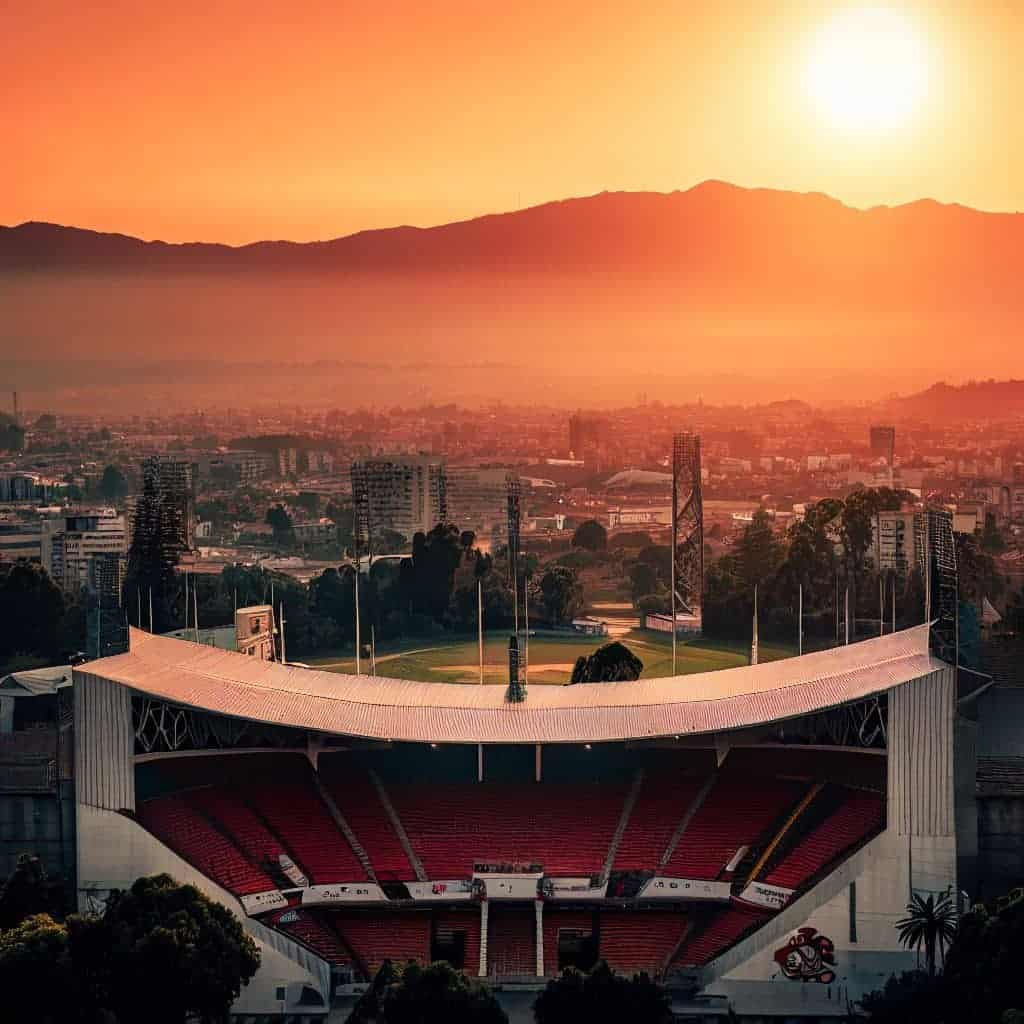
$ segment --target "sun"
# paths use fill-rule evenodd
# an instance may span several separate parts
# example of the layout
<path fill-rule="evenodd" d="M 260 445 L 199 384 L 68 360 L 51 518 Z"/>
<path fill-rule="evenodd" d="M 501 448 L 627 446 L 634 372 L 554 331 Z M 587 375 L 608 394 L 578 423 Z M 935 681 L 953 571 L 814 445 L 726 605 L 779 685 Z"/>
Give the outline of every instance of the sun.
<path fill-rule="evenodd" d="M 928 90 L 929 58 L 923 34 L 913 22 L 901 13 L 885 7 L 856 7 L 842 10 L 825 23 L 812 39 L 805 70 L 805 85 L 811 100 L 823 118 L 841 131 L 878 132 L 892 129 L 905 122 L 920 105 Z"/>

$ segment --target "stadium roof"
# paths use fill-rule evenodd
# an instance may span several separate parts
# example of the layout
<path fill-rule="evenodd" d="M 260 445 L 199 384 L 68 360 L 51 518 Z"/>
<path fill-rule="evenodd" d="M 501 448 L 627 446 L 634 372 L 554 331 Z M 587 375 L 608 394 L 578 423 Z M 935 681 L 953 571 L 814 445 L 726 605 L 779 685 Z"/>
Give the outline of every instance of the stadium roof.
<path fill-rule="evenodd" d="M 363 738 L 442 743 L 541 743 L 617 741 L 725 731 L 807 714 L 876 694 L 946 666 L 928 653 L 928 628 L 921 626 L 879 638 L 800 657 L 728 670 L 630 682 L 531 686 L 525 704 L 507 704 L 504 686 L 423 682 L 333 673 L 260 661 L 251 657 L 131 629 L 130 652 L 88 663 L 75 669 L 76 681 L 98 676 L 160 699 L 222 715 Z"/>

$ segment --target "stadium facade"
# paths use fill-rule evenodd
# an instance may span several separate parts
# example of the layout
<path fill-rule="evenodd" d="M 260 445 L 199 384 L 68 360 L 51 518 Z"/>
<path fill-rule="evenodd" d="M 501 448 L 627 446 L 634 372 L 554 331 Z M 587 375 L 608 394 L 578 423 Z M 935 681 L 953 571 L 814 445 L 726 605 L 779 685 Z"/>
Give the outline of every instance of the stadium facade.
<path fill-rule="evenodd" d="M 864 994 L 916 961 L 898 942 L 896 926 L 912 893 L 958 892 L 969 884 L 976 848 L 970 729 L 958 716 L 956 670 L 929 652 L 927 626 L 761 666 L 671 678 L 531 689 L 524 703 L 509 704 L 504 686 L 445 684 L 350 676 L 291 667 L 133 629 L 128 653 L 84 664 L 73 671 L 78 902 L 88 908 L 142 874 L 166 871 L 233 909 L 262 948 L 262 967 L 234 1008 L 241 1020 L 316 1020 L 354 997 L 384 959 L 442 958 L 493 983 L 515 1018 L 529 1006 L 533 988 L 568 964 L 587 966 L 599 957 L 622 971 L 646 970 L 669 985 L 678 1018 L 710 1021 L 732 1010 L 745 1020 L 844 1018 Z"/>

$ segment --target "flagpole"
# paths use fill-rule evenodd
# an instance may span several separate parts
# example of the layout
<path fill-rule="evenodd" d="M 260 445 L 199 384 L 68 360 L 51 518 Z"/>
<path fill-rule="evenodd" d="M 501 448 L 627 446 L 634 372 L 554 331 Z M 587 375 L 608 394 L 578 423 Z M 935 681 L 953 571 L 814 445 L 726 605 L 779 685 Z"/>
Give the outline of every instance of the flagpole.
<path fill-rule="evenodd" d="M 758 665 L 758 627 L 757 598 L 758 588 L 756 583 L 754 589 L 753 612 L 752 641 L 751 648 L 750 665 Z"/>
<path fill-rule="evenodd" d="M 880 616 L 880 636 L 884 635 L 884 614 L 885 610 L 884 605 L 884 584 L 882 576 L 880 574 L 879 581 Z"/>
<path fill-rule="evenodd" d="M 154 630 L 153 615 L 152 590 L 152 587 L 149 587 L 148 595 L 149 605 L 149 630 L 151 634 Z"/>
<path fill-rule="evenodd" d="M 802 583 L 799 584 L 798 599 L 798 655 L 802 655 L 803 651 L 803 613 L 802 608 L 803 604 L 802 597 Z"/>
<path fill-rule="evenodd" d="M 281 664 L 287 664 L 286 658 L 285 637 L 285 627 L 284 606 L 283 601 L 280 604 L 280 614 L 279 618 L 280 624 L 281 652 Z"/>
<path fill-rule="evenodd" d="M 528 577 L 524 577 L 524 621 L 525 627 L 524 650 L 524 659 L 523 663 L 524 671 L 524 684 L 528 684 L 529 680 L 529 627 L 528 604 Z"/>
<path fill-rule="evenodd" d="M 356 675 L 361 675 L 361 655 L 360 650 L 361 642 L 360 623 L 359 584 L 360 568 L 357 555 L 355 570 L 355 631 L 356 659 L 355 663 Z"/>
<path fill-rule="evenodd" d="M 850 643 L 849 599 L 849 587 L 847 586 L 845 590 L 844 603 L 844 642 L 846 646 Z"/>
<path fill-rule="evenodd" d="M 893 575 L 892 584 L 892 632 L 896 632 L 896 582 L 895 575 Z"/>
<path fill-rule="evenodd" d="M 187 569 L 184 575 L 184 584 L 185 588 L 184 593 L 184 608 L 185 618 L 184 627 L 187 634 L 189 622 L 189 575 Z"/>
<path fill-rule="evenodd" d="M 479 682 L 482 686 L 484 682 L 483 634 L 482 595 L 482 580 L 478 580 L 478 650 L 479 672 Z"/>
<path fill-rule="evenodd" d="M 200 644 L 200 638 L 198 620 L 198 608 L 197 589 L 194 584 L 192 589 L 194 613 L 193 617 L 195 637 L 195 642 Z"/>
<path fill-rule="evenodd" d="M 371 622 L 370 660 L 371 662 L 371 676 L 376 677 L 375 645 L 375 624 Z"/>

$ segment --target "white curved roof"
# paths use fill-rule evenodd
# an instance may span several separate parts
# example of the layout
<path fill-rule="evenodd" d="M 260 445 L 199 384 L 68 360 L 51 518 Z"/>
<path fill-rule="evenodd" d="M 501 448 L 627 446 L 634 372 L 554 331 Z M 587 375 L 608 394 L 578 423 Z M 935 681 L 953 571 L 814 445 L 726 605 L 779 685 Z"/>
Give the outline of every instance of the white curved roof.
<path fill-rule="evenodd" d="M 334 673 L 259 661 L 251 657 L 131 629 L 130 652 L 88 663 L 74 670 L 77 684 L 99 677 L 172 702 L 223 715 L 350 736 L 420 742 L 477 743 L 541 743 L 614 741 L 722 731 L 803 715 L 876 694 L 946 666 L 928 653 L 925 625 L 881 638 L 789 659 L 727 670 L 629 682 L 531 686 L 525 704 L 506 704 L 504 686 L 422 682 Z"/>

